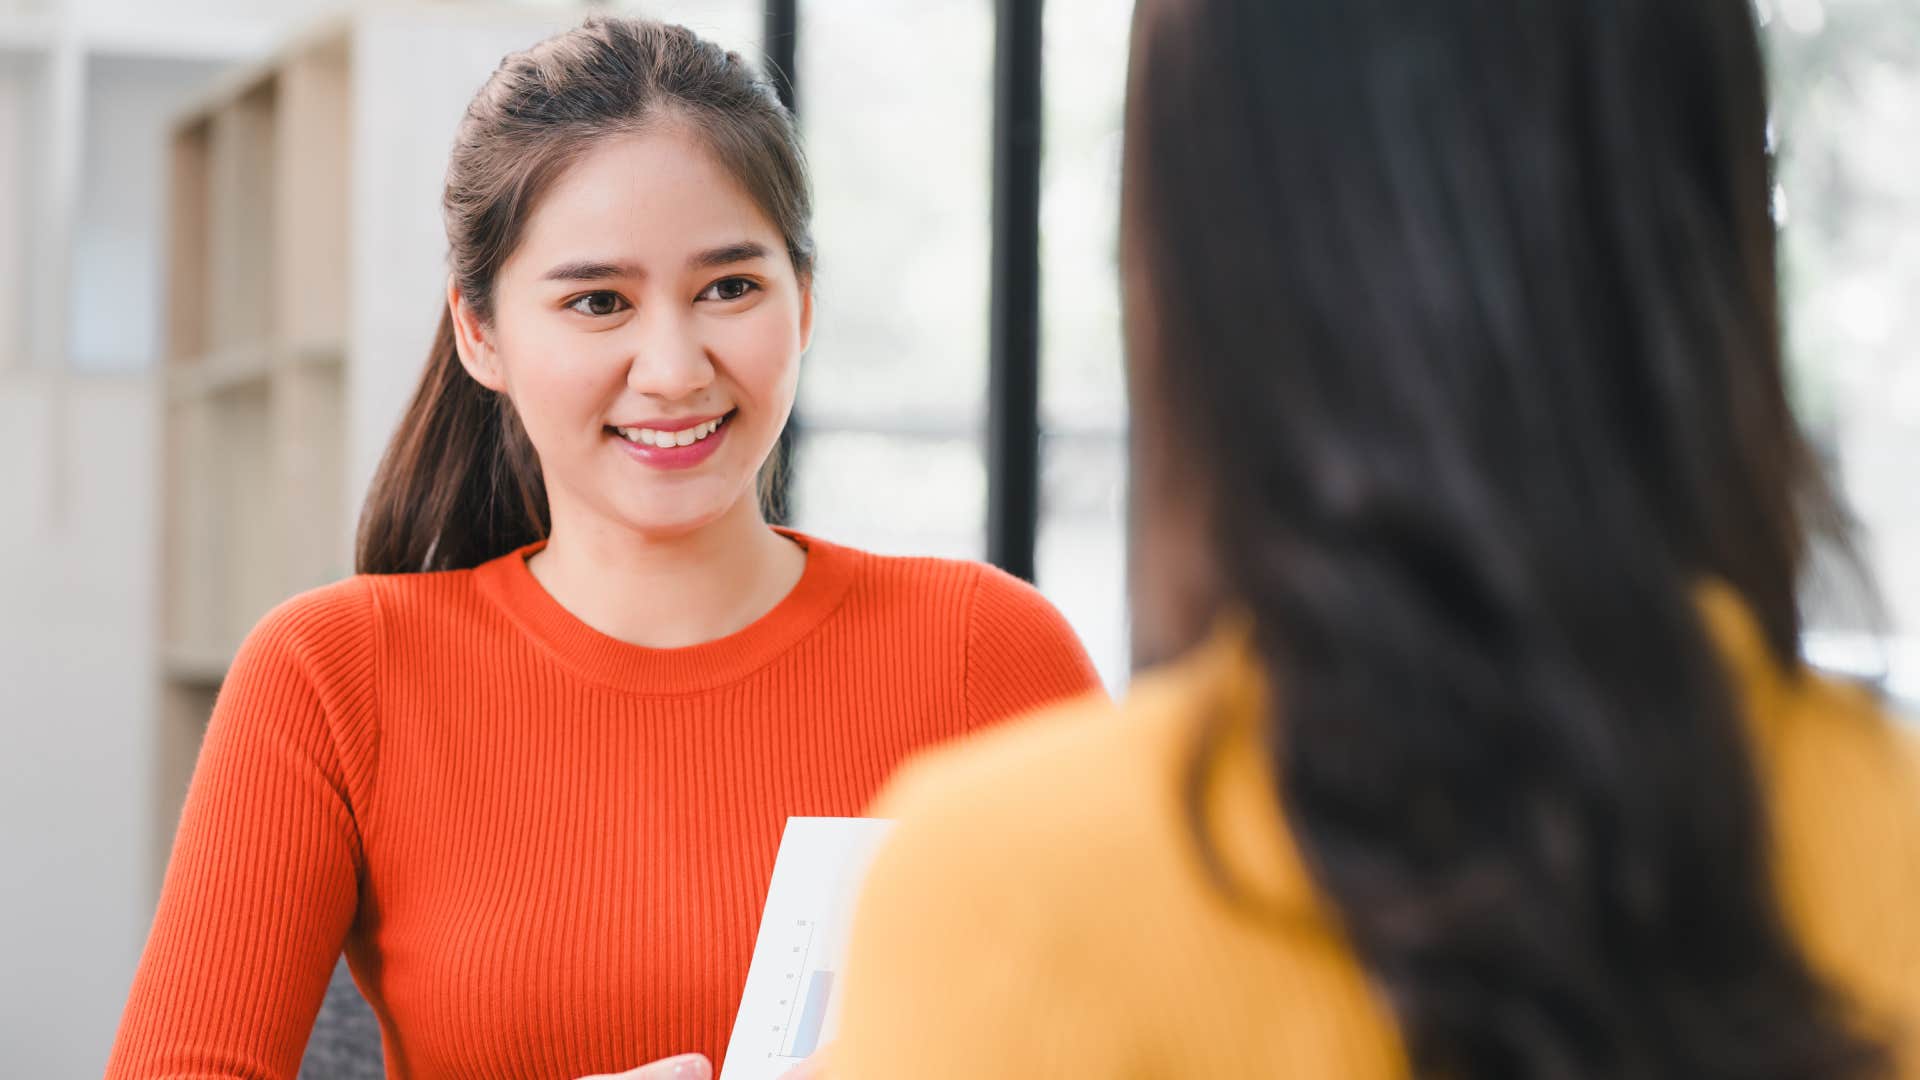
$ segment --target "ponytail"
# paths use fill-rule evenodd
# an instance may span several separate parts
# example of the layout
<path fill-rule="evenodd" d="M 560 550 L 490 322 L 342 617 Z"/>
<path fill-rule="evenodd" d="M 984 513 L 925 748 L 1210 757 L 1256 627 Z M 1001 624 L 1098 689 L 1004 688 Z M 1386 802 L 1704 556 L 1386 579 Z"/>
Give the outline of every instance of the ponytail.
<path fill-rule="evenodd" d="M 464 370 L 456 351 L 450 311 L 443 310 L 423 379 L 379 466 L 362 513 L 357 537 L 356 571 L 370 575 L 470 568 L 546 537 L 550 523 L 544 484 L 532 446 L 508 398 L 481 385 Z"/>

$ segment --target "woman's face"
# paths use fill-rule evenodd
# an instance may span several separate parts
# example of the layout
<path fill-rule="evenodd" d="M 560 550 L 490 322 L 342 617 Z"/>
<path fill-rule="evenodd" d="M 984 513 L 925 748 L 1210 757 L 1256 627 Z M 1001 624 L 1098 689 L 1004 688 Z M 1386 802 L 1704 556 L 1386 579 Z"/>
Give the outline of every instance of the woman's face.
<path fill-rule="evenodd" d="M 481 325 L 453 286 L 449 288 L 462 360 L 478 381 L 509 396 L 539 457 L 555 523 L 589 521 L 655 536 L 682 535 L 718 519 L 744 499 L 756 498 L 757 472 L 771 451 L 794 402 L 799 360 L 811 334 L 812 294 L 797 277 L 780 231 L 699 140 L 670 125 L 602 142 L 575 162 L 537 203 L 518 246 L 496 275 L 491 325 Z"/>

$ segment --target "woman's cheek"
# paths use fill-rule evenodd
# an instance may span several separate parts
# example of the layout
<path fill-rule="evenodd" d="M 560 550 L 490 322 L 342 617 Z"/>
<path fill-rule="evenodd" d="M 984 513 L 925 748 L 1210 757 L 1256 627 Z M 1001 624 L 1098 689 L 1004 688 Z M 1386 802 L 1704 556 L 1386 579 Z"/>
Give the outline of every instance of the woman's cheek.
<path fill-rule="evenodd" d="M 763 410 L 775 409 L 786 403 L 783 399 L 789 399 L 797 383 L 798 351 L 798 336 L 789 331 L 783 334 L 776 333 L 755 335 L 738 344 L 736 378 L 744 392 Z"/>
<path fill-rule="evenodd" d="M 629 372 L 630 361 L 602 342 L 577 340 L 582 335 L 574 335 L 575 340 L 555 340 L 539 342 L 527 355 L 542 406 L 557 427 L 580 428 L 583 432 L 598 435 L 608 403 L 618 397 Z"/>

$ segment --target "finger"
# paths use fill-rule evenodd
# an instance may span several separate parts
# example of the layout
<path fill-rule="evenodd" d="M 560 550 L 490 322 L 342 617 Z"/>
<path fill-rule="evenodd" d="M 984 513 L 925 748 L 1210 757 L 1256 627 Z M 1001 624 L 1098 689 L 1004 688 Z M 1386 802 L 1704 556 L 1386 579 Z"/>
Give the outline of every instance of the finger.
<path fill-rule="evenodd" d="M 713 1070 L 710 1061 L 702 1054 L 688 1054 L 660 1060 L 627 1072 L 579 1078 L 581 1080 L 712 1080 Z"/>

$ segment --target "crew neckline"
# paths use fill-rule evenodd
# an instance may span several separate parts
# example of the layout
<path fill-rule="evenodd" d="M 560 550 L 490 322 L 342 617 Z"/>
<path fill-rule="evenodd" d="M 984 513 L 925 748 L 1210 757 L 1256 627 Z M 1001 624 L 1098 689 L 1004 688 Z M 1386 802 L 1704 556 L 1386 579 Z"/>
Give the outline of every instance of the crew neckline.
<path fill-rule="evenodd" d="M 591 681 L 629 692 L 649 694 L 682 694 L 717 688 L 750 675 L 799 643 L 833 613 L 854 581 L 859 562 L 856 552 L 795 530 L 769 527 L 799 545 L 808 556 L 800 580 L 771 610 L 737 632 L 710 641 L 678 648 L 657 648 L 630 643 L 603 633 L 578 618 L 550 594 L 532 573 L 525 560 L 546 546 L 546 540 L 536 541 L 474 568 L 476 583 L 515 623 L 563 665 Z"/>

